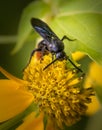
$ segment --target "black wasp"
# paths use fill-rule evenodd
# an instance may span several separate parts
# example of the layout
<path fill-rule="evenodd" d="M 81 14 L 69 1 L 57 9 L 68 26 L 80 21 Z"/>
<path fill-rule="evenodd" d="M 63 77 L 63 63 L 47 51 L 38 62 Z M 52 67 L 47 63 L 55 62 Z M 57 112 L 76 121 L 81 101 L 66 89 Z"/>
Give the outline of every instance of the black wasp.
<path fill-rule="evenodd" d="M 64 45 L 63 40 L 68 39 L 66 40 L 72 41 L 74 41 L 66 36 L 62 36 L 64 37 L 60 40 L 57 35 L 53 32 L 47 24 L 41 20 L 37 18 L 32 18 L 31 21 L 31 23 L 33 27 L 43 38 L 44 39 L 40 42 L 39 42 L 38 46 L 39 47 L 34 50 L 33 51 L 32 55 L 37 51 L 41 51 L 42 55 L 42 57 L 45 53 L 46 52 L 50 52 L 52 55 L 52 62 L 47 65 L 43 70 L 44 70 L 56 61 L 59 60 L 61 60 L 66 59 L 70 61 L 70 62 L 78 71 L 83 72 L 83 71 L 74 64 L 69 58 L 64 51 Z M 55 55 L 55 60 L 54 58 Z"/>

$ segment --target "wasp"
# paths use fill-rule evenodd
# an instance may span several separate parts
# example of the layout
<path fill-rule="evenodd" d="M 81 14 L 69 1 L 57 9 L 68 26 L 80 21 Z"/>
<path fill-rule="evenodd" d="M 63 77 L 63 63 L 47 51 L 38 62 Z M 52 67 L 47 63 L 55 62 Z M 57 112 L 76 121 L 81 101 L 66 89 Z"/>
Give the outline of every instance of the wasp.
<path fill-rule="evenodd" d="M 58 60 L 62 60 L 66 59 L 69 60 L 69 61 L 78 71 L 83 72 L 80 68 L 76 66 L 66 54 L 64 51 L 64 44 L 63 42 L 66 38 L 69 41 L 74 41 L 65 35 L 64 35 L 62 39 L 59 39 L 59 38 L 52 30 L 45 22 L 37 18 L 32 18 L 31 20 L 31 24 L 37 33 L 40 34 L 43 39 L 43 40 L 40 41 L 37 48 L 33 50 L 32 55 L 37 51 L 40 51 L 42 53 L 42 57 L 45 56 L 43 55 L 47 53 L 45 52 L 50 52 L 52 55 L 52 62 L 47 65 L 43 70 L 47 69 L 48 67 L 56 61 Z"/>

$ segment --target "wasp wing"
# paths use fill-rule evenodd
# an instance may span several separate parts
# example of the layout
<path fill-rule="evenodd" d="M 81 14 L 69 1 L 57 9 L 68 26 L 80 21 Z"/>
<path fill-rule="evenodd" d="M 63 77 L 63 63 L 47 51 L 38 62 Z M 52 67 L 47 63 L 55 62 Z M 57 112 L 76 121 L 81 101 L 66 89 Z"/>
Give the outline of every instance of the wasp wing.
<path fill-rule="evenodd" d="M 33 27 L 43 38 L 49 42 L 49 40 L 50 42 L 52 38 L 54 38 L 59 39 L 55 33 L 54 33 L 46 23 L 41 20 L 36 18 L 32 18 L 31 21 L 31 23 Z"/>

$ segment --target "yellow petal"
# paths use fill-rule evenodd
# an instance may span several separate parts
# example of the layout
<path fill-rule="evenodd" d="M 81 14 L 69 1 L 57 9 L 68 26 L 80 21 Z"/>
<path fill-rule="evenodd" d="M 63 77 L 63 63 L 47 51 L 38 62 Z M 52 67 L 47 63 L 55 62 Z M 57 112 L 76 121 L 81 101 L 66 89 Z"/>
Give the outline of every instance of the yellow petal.
<path fill-rule="evenodd" d="M 102 85 L 102 66 L 99 65 L 94 62 L 92 63 L 91 63 L 90 67 L 90 71 L 89 76 L 90 74 L 91 80 L 92 80 L 99 84 L 100 85 Z"/>
<path fill-rule="evenodd" d="M 90 69 L 88 70 L 90 70 L 88 75 L 86 79 L 85 86 L 86 87 L 92 85 L 94 87 L 95 87 L 94 84 L 97 84 L 95 85 L 100 84 L 98 85 L 102 86 L 102 75 L 101 77 L 102 73 L 102 67 L 97 64 L 94 62 L 93 61 L 90 65 Z M 93 96 L 92 99 L 92 101 L 88 106 L 87 114 L 90 115 L 94 114 L 95 113 L 100 109 L 101 105 L 98 99 L 97 100 L 97 96 Z"/>
<path fill-rule="evenodd" d="M 31 103 L 33 99 L 33 98 L 32 94 L 29 93 L 21 89 L 17 89 L 21 86 L 19 85 L 23 86 L 23 84 L 18 83 L 12 80 L 3 79 L 5 80 L 0 80 L 0 122 L 2 122 L 11 118 L 15 116 L 26 109 Z"/>
<path fill-rule="evenodd" d="M 88 103 L 88 108 L 86 114 L 88 115 L 92 115 L 98 111 L 101 105 L 100 104 L 96 96 L 94 96 L 92 97 L 92 101 L 89 105 Z"/>
<path fill-rule="evenodd" d="M 35 113 L 34 112 L 32 113 L 28 116 L 26 117 L 23 124 L 19 126 L 16 130 L 44 130 L 43 125 L 43 115 L 41 114 L 37 117 L 35 117 Z"/>
<path fill-rule="evenodd" d="M 85 54 L 81 52 L 77 51 L 77 52 L 72 53 L 72 56 L 74 60 L 79 60 L 85 56 Z"/>
<path fill-rule="evenodd" d="M 35 117 L 35 113 L 33 111 L 31 114 L 24 119 L 24 123 L 17 128 L 16 130 L 44 130 L 43 118 L 43 114 L 42 113 L 37 117 Z M 47 126 L 46 130 L 56 130 L 53 125 L 51 121 L 49 123 L 49 120 Z"/>

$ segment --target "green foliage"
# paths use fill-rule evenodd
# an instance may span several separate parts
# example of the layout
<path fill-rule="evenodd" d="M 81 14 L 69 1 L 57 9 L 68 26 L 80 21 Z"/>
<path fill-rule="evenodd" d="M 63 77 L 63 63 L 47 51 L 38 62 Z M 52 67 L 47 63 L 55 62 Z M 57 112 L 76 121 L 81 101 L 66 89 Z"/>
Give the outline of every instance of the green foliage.
<path fill-rule="evenodd" d="M 33 2 L 24 9 L 20 22 L 18 33 L 18 42 L 13 52 L 17 52 L 27 40 L 31 32 L 32 28 L 30 24 L 30 19 L 33 17 L 37 17 L 41 19 L 44 18 L 48 19 L 49 18 L 50 23 L 46 22 L 51 26 L 54 31 L 60 38 L 64 36 L 62 35 L 66 35 L 70 37 L 70 38 L 77 39 L 73 42 L 70 42 L 68 45 L 68 41 L 64 41 L 66 42 L 65 46 L 66 45 L 65 49 L 67 53 L 77 51 L 81 51 L 85 53 L 89 56 L 95 61 L 101 64 L 102 64 L 102 38 L 101 40 L 102 32 L 102 1 L 100 0 L 67 0 L 61 1 L 63 0 L 58 0 L 56 1 L 50 1 L 47 3 L 42 1 L 34 2 Z M 36 37 L 32 37 L 35 38 L 36 40 Z"/>
<path fill-rule="evenodd" d="M 28 5 L 24 10 L 22 14 L 21 19 L 19 24 L 18 33 L 18 38 L 16 46 L 12 52 L 12 53 L 16 53 L 23 45 L 27 40 L 30 34 L 31 34 L 32 28 L 30 23 L 30 19 L 33 17 L 37 17 L 42 18 L 47 13 L 49 8 L 47 4 L 41 1 L 35 1 L 37 2 L 33 2 Z"/>
<path fill-rule="evenodd" d="M 74 41 L 76 42 L 71 42 L 71 43 L 66 45 L 66 49 L 67 51 L 68 47 L 72 50 L 70 51 L 77 51 L 77 50 L 85 52 L 87 54 L 94 60 L 101 64 L 102 64 L 102 37 L 101 39 L 102 35 L 102 1 L 100 0 L 82 0 L 72 1 L 70 0 L 67 4 L 63 5 L 64 6 L 60 8 L 60 11 L 61 13 L 57 15 L 54 21 L 54 25 L 58 26 L 58 29 L 57 28 L 56 26 L 55 27 L 56 32 L 58 32 L 58 30 L 61 30 L 58 34 L 62 36 L 63 35 L 68 35 L 78 40 Z"/>
<path fill-rule="evenodd" d="M 91 117 L 85 130 L 101 130 L 102 128 L 102 107 L 96 114 Z"/>

